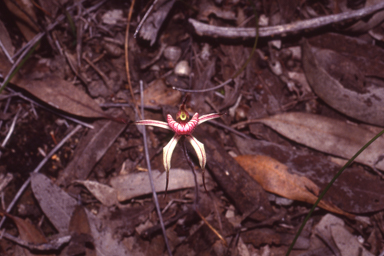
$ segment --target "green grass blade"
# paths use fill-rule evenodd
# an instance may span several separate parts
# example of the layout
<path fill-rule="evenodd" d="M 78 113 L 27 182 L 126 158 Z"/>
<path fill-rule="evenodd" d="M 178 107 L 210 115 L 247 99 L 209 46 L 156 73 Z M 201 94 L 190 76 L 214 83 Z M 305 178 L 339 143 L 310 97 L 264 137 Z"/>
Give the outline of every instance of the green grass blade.
<path fill-rule="evenodd" d="M 30 57 L 35 50 L 40 41 L 37 41 L 35 44 L 29 51 L 26 55 L 20 62 L 15 69 L 7 79 L 5 80 L 0 88 L 0 93 L 2 92 L 5 87 L 6 87 L 9 82 L 16 74 L 25 63 Z"/>
<path fill-rule="evenodd" d="M 342 167 L 328 184 L 326 187 L 319 196 L 317 201 L 315 203 L 306 217 L 303 222 L 296 234 L 296 235 L 291 244 L 286 254 L 286 256 L 290 256 L 289 255 L 292 250 L 306 223 L 321 200 L 336 180 L 343 172 L 360 154 L 379 137 L 384 134 L 384 130 L 380 132 L 367 143 Z"/>

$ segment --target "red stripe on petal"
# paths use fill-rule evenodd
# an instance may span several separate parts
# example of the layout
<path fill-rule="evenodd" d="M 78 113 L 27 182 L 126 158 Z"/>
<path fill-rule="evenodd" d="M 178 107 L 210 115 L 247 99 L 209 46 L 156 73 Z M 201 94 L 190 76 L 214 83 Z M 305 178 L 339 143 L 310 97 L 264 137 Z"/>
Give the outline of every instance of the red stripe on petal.
<path fill-rule="evenodd" d="M 209 120 L 221 117 L 223 114 L 216 113 L 212 113 L 210 114 L 204 115 L 199 118 L 198 122 L 199 126 L 200 124 Z"/>

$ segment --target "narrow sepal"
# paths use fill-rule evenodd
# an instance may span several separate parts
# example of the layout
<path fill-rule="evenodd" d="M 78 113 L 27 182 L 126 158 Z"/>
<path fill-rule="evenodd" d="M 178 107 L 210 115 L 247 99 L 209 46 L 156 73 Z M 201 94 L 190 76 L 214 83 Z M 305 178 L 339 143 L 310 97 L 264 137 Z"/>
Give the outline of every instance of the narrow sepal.
<path fill-rule="evenodd" d="M 208 114 L 200 116 L 198 120 L 198 125 L 200 125 L 200 124 L 209 120 L 221 117 L 224 114 L 214 113 L 210 113 L 212 114 Z"/>
<path fill-rule="evenodd" d="M 154 120 L 141 120 L 134 123 L 137 125 L 145 125 L 158 127 L 170 130 L 172 130 L 168 125 L 166 122 Z"/>
<path fill-rule="evenodd" d="M 191 136 L 186 136 L 187 140 L 190 142 L 194 149 L 196 153 L 199 160 L 200 167 L 203 169 L 205 168 L 206 162 L 206 154 L 204 146 L 204 144 L 200 143 L 196 138 L 190 135 Z"/>
<path fill-rule="evenodd" d="M 163 164 L 166 171 L 168 172 L 171 166 L 171 158 L 174 150 L 181 136 L 175 135 L 173 137 L 163 149 Z"/>
<path fill-rule="evenodd" d="M 165 194 L 166 194 L 168 187 L 169 176 L 169 172 L 171 165 L 171 158 L 174 150 L 180 138 L 180 136 L 176 135 L 174 135 L 170 141 L 168 143 L 163 149 L 163 163 L 166 173 L 166 183 Z"/>

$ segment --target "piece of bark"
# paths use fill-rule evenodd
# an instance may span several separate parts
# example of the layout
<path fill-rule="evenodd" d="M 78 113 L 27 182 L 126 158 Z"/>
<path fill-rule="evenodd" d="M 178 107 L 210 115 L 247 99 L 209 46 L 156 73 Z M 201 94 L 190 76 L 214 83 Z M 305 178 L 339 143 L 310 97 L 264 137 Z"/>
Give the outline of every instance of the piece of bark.
<path fill-rule="evenodd" d="M 258 220 L 264 220 L 273 215 L 273 211 L 270 205 L 265 192 L 261 186 L 253 179 L 250 176 L 226 151 L 223 146 L 215 140 L 215 136 L 210 135 L 197 130 L 195 133 L 196 137 L 204 144 L 207 155 L 207 166 L 213 177 L 223 190 L 233 202 L 236 207 L 245 217 L 249 215 L 249 217 Z"/>

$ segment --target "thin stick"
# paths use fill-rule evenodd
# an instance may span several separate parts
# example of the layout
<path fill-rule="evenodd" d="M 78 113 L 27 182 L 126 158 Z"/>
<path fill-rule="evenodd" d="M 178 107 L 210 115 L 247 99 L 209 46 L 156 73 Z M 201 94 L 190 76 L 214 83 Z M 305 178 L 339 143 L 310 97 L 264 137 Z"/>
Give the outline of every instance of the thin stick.
<path fill-rule="evenodd" d="M 64 143 L 78 131 L 80 130 L 81 126 L 77 125 L 62 141 L 54 147 L 51 151 L 40 163 L 33 171 L 32 173 L 38 173 L 46 162 L 64 145 Z M 30 184 L 31 178 L 29 177 L 24 183 L 17 193 L 12 201 L 7 208 L 6 211 L 8 214 L 12 209 L 13 207 L 21 196 L 29 184 Z M 1 220 L 0 223 L 0 228 L 1 228 L 6 219 L 5 215 Z"/>
<path fill-rule="evenodd" d="M 14 95 L 10 95 L 10 97 L 8 98 L 4 108 L 3 113 L 5 114 L 8 110 L 10 103 L 11 100 Z M 0 120 L 0 129 L 1 129 L 3 122 L 3 120 Z"/>
<path fill-rule="evenodd" d="M 303 30 L 314 29 L 350 19 L 362 18 L 384 8 L 384 1 L 379 1 L 379 3 L 374 5 L 363 8 L 355 11 L 345 12 L 338 14 L 329 15 L 282 25 L 263 27 L 257 32 L 252 28 L 223 27 L 206 24 L 191 18 L 187 21 L 194 27 L 196 33 L 200 36 L 208 36 L 216 38 L 218 37 L 227 38 L 254 38 L 256 35 L 260 37 L 279 36 L 284 36 L 290 34 L 296 33 Z"/>
<path fill-rule="evenodd" d="M 134 102 L 135 107 L 136 108 L 134 108 L 136 112 L 140 117 L 140 119 L 143 119 L 139 110 L 136 100 L 135 100 L 133 91 L 132 86 L 130 74 L 129 61 L 128 42 L 129 44 L 129 31 L 132 14 L 135 2 L 135 0 L 133 0 L 130 8 L 127 20 L 126 32 L 124 48 L 125 54 L 125 61 L 126 71 L 128 86 L 132 99 L 133 104 Z"/>
<path fill-rule="evenodd" d="M 8 233 L 5 233 L 1 235 L 2 237 L 11 241 L 15 243 L 32 251 L 50 251 L 54 250 L 55 251 L 59 250 L 62 246 L 70 241 L 72 237 L 69 235 L 64 236 L 54 240 L 47 243 L 40 244 L 36 244 L 29 242 L 27 242 L 23 240 Z"/>
<path fill-rule="evenodd" d="M 10 137 L 12 134 L 14 130 L 15 125 L 18 118 L 19 114 L 21 110 L 21 108 L 20 106 L 13 120 L 8 133 L 5 138 L 2 144 L 1 145 L 2 148 L 4 148 L 10 138 Z"/>
<path fill-rule="evenodd" d="M 223 83 L 217 86 L 211 88 L 199 90 L 187 90 L 173 87 L 173 89 L 174 89 L 185 92 L 205 92 L 218 89 L 233 81 L 237 76 L 243 72 L 251 60 L 255 52 L 257 46 L 259 35 L 259 25 L 258 18 L 254 4 L 250 1 L 249 1 L 252 6 L 253 6 L 255 19 L 255 29 L 251 29 L 255 34 L 255 39 L 253 47 L 251 52 L 249 56 L 238 71 L 229 79 Z M 192 19 L 189 19 L 190 23 Z"/>
<path fill-rule="evenodd" d="M 142 130 L 143 136 L 143 140 L 145 155 L 150 183 L 152 190 L 153 198 L 156 208 L 164 239 L 167 249 L 169 255 L 172 256 L 172 251 L 170 247 L 168 239 L 166 235 L 165 225 L 164 224 L 158 199 L 155 187 L 152 176 L 152 172 L 151 167 L 149 155 L 147 143 L 146 129 L 144 126 Z M 143 83 L 141 79 L 140 82 L 141 104 L 141 115 L 143 119 L 144 117 L 144 102 L 143 87 Z"/>
<path fill-rule="evenodd" d="M 152 11 L 152 10 L 156 4 L 158 0 L 154 0 L 152 4 L 149 8 L 147 12 L 146 12 L 144 16 L 138 25 L 136 30 L 134 34 L 134 38 L 136 38 L 138 33 L 140 30 L 145 21 L 148 17 L 149 15 Z"/>
<path fill-rule="evenodd" d="M 172 87 L 172 89 L 177 90 L 183 92 L 200 93 L 207 92 L 219 89 L 233 81 L 233 79 L 231 78 L 221 84 L 214 87 L 209 88 L 205 89 L 185 89 L 176 87 Z"/>
<path fill-rule="evenodd" d="M 0 46 L 3 51 L 10 62 L 12 65 L 14 62 L 12 58 L 7 50 L 3 44 L 1 40 L 0 41 Z"/>

